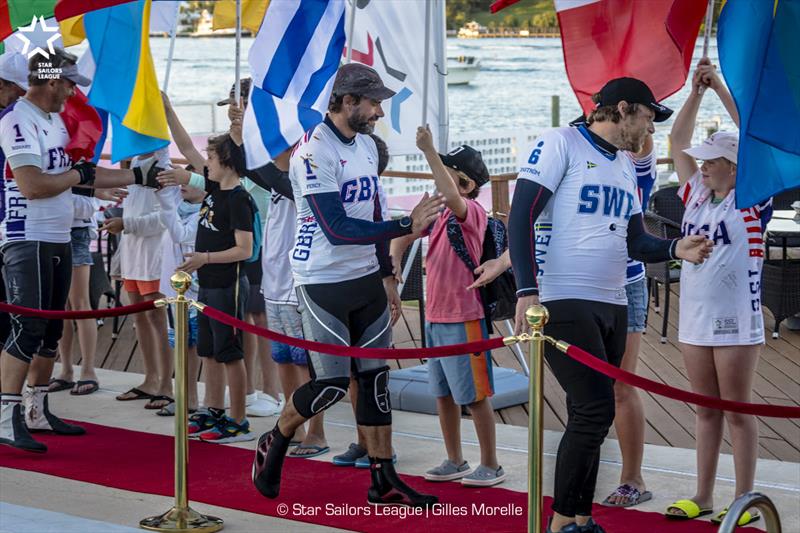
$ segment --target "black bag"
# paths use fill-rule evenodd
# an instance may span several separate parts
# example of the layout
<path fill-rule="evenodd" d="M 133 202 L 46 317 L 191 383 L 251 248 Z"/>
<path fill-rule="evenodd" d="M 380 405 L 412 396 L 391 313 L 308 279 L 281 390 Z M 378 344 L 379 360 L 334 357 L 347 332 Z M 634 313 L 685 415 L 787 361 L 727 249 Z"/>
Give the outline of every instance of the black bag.
<path fill-rule="evenodd" d="M 516 285 L 512 270 L 508 269 L 487 285 L 478 289 L 483 305 L 489 334 L 493 333 L 492 322 L 506 320 L 514 317 L 516 308 Z M 480 263 L 500 257 L 505 251 L 508 245 L 507 232 L 506 228 L 502 221 L 489 216 L 484 237 Z M 447 222 L 447 233 L 449 241 L 456 254 L 473 273 L 477 267 L 468 252 L 461 227 L 456 218 L 455 214 L 451 214 Z"/>

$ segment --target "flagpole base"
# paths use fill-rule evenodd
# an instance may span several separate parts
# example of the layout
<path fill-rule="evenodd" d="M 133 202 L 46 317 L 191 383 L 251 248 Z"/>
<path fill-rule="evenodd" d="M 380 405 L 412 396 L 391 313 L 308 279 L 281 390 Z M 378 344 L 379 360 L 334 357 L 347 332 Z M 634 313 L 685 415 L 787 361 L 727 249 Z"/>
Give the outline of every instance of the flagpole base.
<path fill-rule="evenodd" d="M 224 526 L 223 520 L 213 516 L 205 516 L 190 508 L 180 509 L 174 507 L 162 515 L 158 515 L 141 520 L 139 524 L 140 528 L 152 531 L 178 533 L 213 533 L 221 530 Z"/>

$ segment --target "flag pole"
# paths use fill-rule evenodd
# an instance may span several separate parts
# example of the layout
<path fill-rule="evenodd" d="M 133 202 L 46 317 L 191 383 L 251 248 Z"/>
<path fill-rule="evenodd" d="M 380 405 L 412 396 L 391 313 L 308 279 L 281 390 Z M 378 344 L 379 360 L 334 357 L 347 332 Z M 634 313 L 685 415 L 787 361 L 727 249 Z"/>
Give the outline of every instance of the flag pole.
<path fill-rule="evenodd" d="M 234 100 L 238 106 L 241 99 L 240 78 L 240 63 L 242 28 L 241 21 L 242 17 L 241 4 L 241 0 L 236 0 L 236 15 L 235 38 L 235 73 L 234 96 Z"/>
<path fill-rule="evenodd" d="M 167 94 L 169 84 L 170 76 L 174 53 L 174 48 L 176 39 L 178 19 L 178 12 L 181 4 L 177 2 L 175 4 L 175 12 L 174 23 L 170 33 L 170 42 L 165 73 L 162 91 Z"/>
<path fill-rule="evenodd" d="M 347 50 L 346 63 L 348 64 L 352 62 L 352 57 L 354 34 L 356 11 L 357 11 L 356 0 L 351 0 L 350 4 L 351 6 L 351 10 L 349 19 L 348 24 L 348 31 L 347 36 L 348 40 L 347 45 Z"/>
<path fill-rule="evenodd" d="M 713 24 L 714 0 L 708 0 L 707 10 L 704 28 L 703 58 L 707 57 L 710 42 L 711 32 Z M 702 86 L 698 88 L 698 94 L 702 95 L 707 87 Z"/>
<path fill-rule="evenodd" d="M 423 68 L 424 68 L 422 103 L 422 111 L 421 126 L 425 126 L 427 122 L 428 101 L 430 70 L 430 42 L 431 20 L 431 2 L 426 2 L 425 9 L 426 9 L 425 16 L 424 54 Z"/>

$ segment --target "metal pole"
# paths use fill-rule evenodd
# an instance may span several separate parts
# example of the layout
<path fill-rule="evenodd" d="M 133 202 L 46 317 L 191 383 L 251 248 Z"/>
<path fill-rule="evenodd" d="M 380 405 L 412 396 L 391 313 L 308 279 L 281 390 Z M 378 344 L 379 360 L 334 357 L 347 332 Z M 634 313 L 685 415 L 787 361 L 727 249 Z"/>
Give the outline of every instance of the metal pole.
<path fill-rule="evenodd" d="M 560 95 L 552 95 L 551 100 L 551 127 L 560 127 Z"/>
<path fill-rule="evenodd" d="M 180 2 L 175 2 L 175 21 L 170 33 L 170 44 L 168 54 L 167 62 L 163 84 L 162 92 L 167 93 L 168 89 L 172 64 L 173 61 L 174 49 L 176 39 L 178 18 L 178 11 L 180 6 Z"/>
<path fill-rule="evenodd" d="M 354 35 L 355 19 L 357 8 L 355 0 L 351 0 L 350 4 L 351 8 L 350 17 L 349 16 L 347 39 L 348 37 L 346 62 L 347 64 L 351 63 L 352 59 L 352 55 Z"/>
<path fill-rule="evenodd" d="M 703 52 L 702 57 L 707 57 L 712 27 L 713 25 L 714 0 L 708 0 L 707 12 L 705 20 L 704 37 Z M 706 87 L 704 86 L 700 86 L 698 89 L 698 94 L 704 94 Z"/>
<path fill-rule="evenodd" d="M 430 70 L 431 65 L 430 60 L 430 43 L 431 21 L 431 2 L 425 2 L 425 28 L 424 41 L 423 78 L 422 113 L 421 126 L 425 126 L 427 123 L 428 101 Z"/>
<path fill-rule="evenodd" d="M 529 440 L 528 444 L 529 456 L 528 518 L 528 533 L 540 533 L 542 529 L 542 502 L 543 496 L 542 485 L 543 467 L 542 463 L 543 453 L 543 375 L 544 345 L 545 341 L 543 330 L 549 318 L 549 311 L 542 305 L 533 305 L 526 310 L 526 319 L 532 330 L 530 344 L 530 364 L 531 373 L 529 380 Z"/>
<path fill-rule="evenodd" d="M 439 142 L 438 146 L 441 153 L 445 153 L 449 152 L 449 114 L 447 92 L 447 60 L 445 10 L 445 4 L 444 0 L 435 0 L 435 8 L 433 20 L 436 36 L 434 40 L 435 46 L 434 50 L 437 76 L 439 130 L 438 132 Z"/>
<path fill-rule="evenodd" d="M 188 463 L 188 408 L 187 404 L 188 386 L 188 366 L 187 357 L 188 335 L 188 307 L 190 302 L 184 296 L 191 284 L 192 278 L 186 272 L 178 271 L 171 278 L 171 284 L 177 294 L 174 302 L 176 311 L 175 330 L 175 371 L 176 393 L 175 432 L 175 462 L 174 469 L 175 491 L 175 506 L 166 513 L 141 520 L 139 526 L 144 529 L 153 531 L 166 532 L 188 531 L 202 533 L 212 533 L 223 529 L 223 519 L 211 516 L 205 516 L 189 508 L 187 467 Z M 159 308 L 167 305 L 167 300 L 160 300 Z"/>
<path fill-rule="evenodd" d="M 235 73 L 234 96 L 234 100 L 238 106 L 241 99 L 240 80 L 240 66 L 241 44 L 241 20 L 242 16 L 241 9 L 241 0 L 236 0 L 236 17 L 235 36 L 236 34 L 235 43 Z"/>

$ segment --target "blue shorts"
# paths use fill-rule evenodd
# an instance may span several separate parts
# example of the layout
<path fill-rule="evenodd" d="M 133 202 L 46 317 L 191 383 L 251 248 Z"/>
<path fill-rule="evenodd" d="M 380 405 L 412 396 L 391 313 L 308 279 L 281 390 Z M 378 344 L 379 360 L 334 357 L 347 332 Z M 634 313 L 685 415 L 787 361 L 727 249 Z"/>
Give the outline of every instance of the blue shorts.
<path fill-rule="evenodd" d="M 627 301 L 628 299 L 627 310 L 627 333 L 642 332 L 646 329 L 646 324 L 648 308 L 648 295 L 646 278 L 641 279 L 626 285 Z"/>
<path fill-rule="evenodd" d="M 428 361 L 429 381 L 429 391 L 437 397 L 452 396 L 455 403 L 459 405 L 468 405 L 482 400 L 494 394 L 494 387 L 491 352 L 487 351 L 482 353 L 438 358 L 433 358 Z M 430 346 L 443 346 L 483 340 L 488 338 L 485 322 L 481 319 L 462 323 L 426 323 L 426 335 Z"/>
<path fill-rule="evenodd" d="M 89 227 L 71 228 L 72 267 L 89 265 L 93 265 L 93 260 L 90 250 L 90 246 L 92 238 Z"/>
<path fill-rule="evenodd" d="M 188 334 L 188 347 L 193 347 L 197 345 L 198 323 L 197 310 L 193 306 L 189 308 L 189 316 L 188 323 L 189 327 Z M 173 327 L 168 326 L 168 341 L 171 348 L 174 348 L 175 344 L 175 332 Z M 170 305 L 170 313 L 174 318 L 174 309 Z"/>
<path fill-rule="evenodd" d="M 291 337 L 303 339 L 303 333 L 301 316 L 297 306 L 289 304 L 278 304 L 270 302 L 266 302 L 267 321 L 270 329 Z M 279 342 L 273 341 L 271 345 L 271 352 L 273 360 L 279 364 L 293 364 L 307 366 L 308 362 L 306 350 Z"/>

